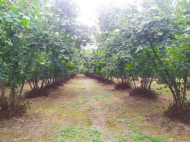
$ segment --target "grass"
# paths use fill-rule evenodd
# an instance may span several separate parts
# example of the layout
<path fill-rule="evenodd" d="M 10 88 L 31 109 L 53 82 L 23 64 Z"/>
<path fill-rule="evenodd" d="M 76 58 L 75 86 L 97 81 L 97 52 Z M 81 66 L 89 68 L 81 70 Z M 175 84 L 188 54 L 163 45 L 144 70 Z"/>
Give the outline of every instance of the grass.
<path fill-rule="evenodd" d="M 128 122 L 130 120 L 126 119 L 117 119 L 117 122 Z"/>
<path fill-rule="evenodd" d="M 70 126 L 66 125 L 64 127 L 60 128 L 59 127 L 59 131 L 53 138 L 52 136 L 52 141 L 57 142 L 69 142 L 74 141 L 91 142 L 104 142 L 106 141 L 104 137 L 103 139 L 102 133 L 97 129 L 90 127 L 81 126 L 75 127 L 71 125 Z M 112 142 L 128 142 L 126 141 L 135 142 L 167 142 L 167 141 L 160 137 L 154 137 L 150 135 L 134 134 L 129 130 L 127 132 L 129 133 L 125 134 L 120 134 L 122 133 L 113 134 L 113 137 Z M 108 135 L 105 136 L 108 137 Z"/>
<path fill-rule="evenodd" d="M 87 98 L 87 96 L 82 96 L 82 100 L 86 100 Z"/>
<path fill-rule="evenodd" d="M 70 103 L 68 102 L 64 102 L 63 105 L 63 107 L 69 106 Z"/>
<path fill-rule="evenodd" d="M 97 100 L 102 99 L 106 99 L 104 98 L 110 97 L 110 94 L 104 94 L 100 95 L 97 95 L 93 97 L 93 98 Z"/>
<path fill-rule="evenodd" d="M 114 135 L 115 140 L 112 142 L 124 142 L 128 140 L 128 138 L 122 134 L 116 134 L 118 135 Z"/>
<path fill-rule="evenodd" d="M 127 124 L 130 129 L 135 132 L 138 131 L 140 130 L 138 129 L 141 129 L 137 124 L 133 122 L 130 122 Z"/>
<path fill-rule="evenodd" d="M 4 133 L 0 135 L 0 140 L 7 136 L 9 134 L 6 133 Z"/>
<path fill-rule="evenodd" d="M 86 127 L 82 126 L 75 127 L 71 125 L 72 126 L 67 126 L 67 125 L 62 128 L 61 127 L 57 135 L 53 138 L 51 139 L 55 142 L 69 142 L 73 141 L 74 142 L 74 141 L 78 142 L 76 141 L 89 142 L 103 142 L 102 138 L 99 136 L 101 136 L 101 132 L 98 130 L 90 127 Z"/>
<path fill-rule="evenodd" d="M 149 135 L 144 135 L 139 134 L 131 136 L 132 141 L 137 142 L 168 142 L 162 138 L 158 137 L 154 137 Z"/>

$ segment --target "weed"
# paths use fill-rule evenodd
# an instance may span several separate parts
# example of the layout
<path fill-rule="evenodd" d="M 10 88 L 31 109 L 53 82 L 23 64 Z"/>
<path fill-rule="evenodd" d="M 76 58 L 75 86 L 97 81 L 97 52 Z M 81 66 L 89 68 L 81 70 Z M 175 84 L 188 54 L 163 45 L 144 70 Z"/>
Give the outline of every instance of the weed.
<path fill-rule="evenodd" d="M 88 109 L 93 109 L 93 106 L 91 105 L 87 106 L 90 108 Z"/>
<path fill-rule="evenodd" d="M 75 102 L 70 105 L 72 106 L 80 106 L 82 104 L 78 101 L 75 101 Z"/>
<path fill-rule="evenodd" d="M 118 111 L 120 110 L 120 107 L 118 106 L 114 109 Z"/>
<path fill-rule="evenodd" d="M 113 141 L 116 142 L 127 142 L 127 137 L 123 136 L 125 135 L 119 134 L 114 136 L 116 139 Z"/>
<path fill-rule="evenodd" d="M 146 116 L 146 118 L 145 116 L 146 120 L 149 120 L 150 118 Z"/>
<path fill-rule="evenodd" d="M 84 93 L 88 92 L 85 88 L 81 88 L 80 92 Z"/>
<path fill-rule="evenodd" d="M 105 109 L 105 105 L 101 104 L 101 109 L 104 110 Z"/>
<path fill-rule="evenodd" d="M 97 114 L 95 113 L 93 113 L 93 117 L 97 118 Z"/>
<path fill-rule="evenodd" d="M 99 142 L 103 142 L 103 140 L 99 137 L 101 136 L 101 132 L 98 130 L 93 128 L 89 128 L 81 126 L 80 126 L 76 128 L 72 126 L 64 126 L 64 127 L 60 129 L 59 133 L 53 138 L 53 141 L 57 142 L 61 142 L 65 141 L 63 142 L 78 141 L 84 141 Z"/>
<path fill-rule="evenodd" d="M 87 96 L 82 96 L 82 99 L 85 100 L 87 99 Z"/>
<path fill-rule="evenodd" d="M 107 103 L 104 105 L 107 106 L 109 108 L 113 107 L 110 105 L 112 104 Z"/>
<path fill-rule="evenodd" d="M 128 123 L 128 127 L 130 127 L 132 131 L 136 132 L 138 129 L 138 125 L 135 123 Z"/>
<path fill-rule="evenodd" d="M 150 137 L 149 135 L 141 135 L 137 134 L 137 135 L 132 136 L 132 139 L 135 141 L 141 141 L 147 139 L 151 138 Z"/>
<path fill-rule="evenodd" d="M 4 133 L 0 135 L 0 138 L 1 140 L 5 137 L 9 135 L 6 133 Z"/>
<path fill-rule="evenodd" d="M 152 142 L 167 142 L 167 141 L 159 137 L 151 137 Z"/>
<path fill-rule="evenodd" d="M 63 105 L 63 107 L 65 107 L 69 105 L 71 103 L 67 102 L 64 102 Z"/>
<path fill-rule="evenodd" d="M 128 122 L 128 119 L 117 119 L 117 122 Z"/>
<path fill-rule="evenodd" d="M 142 135 L 138 134 L 136 135 L 135 135 L 131 137 L 133 141 L 137 141 L 137 142 L 141 141 L 145 141 L 156 142 L 168 142 L 162 138 L 158 137 L 153 137 L 149 135 Z"/>
<path fill-rule="evenodd" d="M 138 134 L 133 135 L 131 130 L 129 129 L 126 130 L 128 134 L 126 134 L 130 137 L 130 141 L 133 142 L 168 142 L 162 138 L 158 137 L 154 137 L 150 135 L 146 135 Z"/>
<path fill-rule="evenodd" d="M 110 94 L 102 94 L 101 96 L 97 96 L 99 95 L 92 97 L 95 99 L 102 99 L 106 98 L 110 96 Z"/>
<path fill-rule="evenodd" d="M 125 108 L 126 111 L 129 111 L 129 108 Z"/>
<path fill-rule="evenodd" d="M 58 128 L 57 125 L 52 125 L 51 128 L 53 129 Z"/>

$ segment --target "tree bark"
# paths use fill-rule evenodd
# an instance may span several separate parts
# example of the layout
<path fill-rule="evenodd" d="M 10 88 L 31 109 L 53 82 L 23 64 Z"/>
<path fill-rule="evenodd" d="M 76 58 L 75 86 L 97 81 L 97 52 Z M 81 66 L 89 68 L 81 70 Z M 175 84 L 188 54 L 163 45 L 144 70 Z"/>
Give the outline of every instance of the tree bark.
<path fill-rule="evenodd" d="M 1 83 L 1 91 L 0 104 L 3 106 L 5 103 L 5 90 L 4 85 L 5 84 Z"/>
<path fill-rule="evenodd" d="M 186 73 L 183 80 L 184 80 L 183 88 L 184 86 L 183 94 L 182 107 L 184 105 L 186 97 L 187 86 L 188 74 L 188 70 L 186 70 Z"/>

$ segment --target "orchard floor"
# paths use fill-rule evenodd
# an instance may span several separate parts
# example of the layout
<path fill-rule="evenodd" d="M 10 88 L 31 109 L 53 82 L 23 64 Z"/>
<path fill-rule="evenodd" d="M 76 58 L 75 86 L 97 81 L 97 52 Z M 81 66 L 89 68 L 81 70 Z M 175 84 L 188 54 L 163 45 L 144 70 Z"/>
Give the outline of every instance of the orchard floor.
<path fill-rule="evenodd" d="M 169 101 L 168 97 L 161 97 L 157 100 L 153 101 L 137 97 L 129 97 L 128 91 L 120 91 L 114 90 L 114 85 L 106 85 L 90 78 L 80 74 L 63 86 L 60 86 L 59 89 L 55 90 L 47 97 L 41 97 L 28 100 L 31 102 L 30 108 L 24 116 L 12 118 L 8 120 L 0 120 L 0 142 L 43 142 L 54 141 L 59 142 L 63 141 L 74 142 L 82 141 L 91 142 L 134 142 L 162 142 L 166 141 L 177 142 L 190 142 L 190 126 L 168 119 L 163 116 L 163 110 L 166 109 Z"/>

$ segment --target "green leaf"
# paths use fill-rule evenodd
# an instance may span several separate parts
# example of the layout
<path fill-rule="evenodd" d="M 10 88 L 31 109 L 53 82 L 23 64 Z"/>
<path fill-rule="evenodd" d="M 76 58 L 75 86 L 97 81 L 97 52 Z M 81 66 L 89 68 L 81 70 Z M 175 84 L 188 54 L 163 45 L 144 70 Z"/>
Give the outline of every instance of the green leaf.
<path fill-rule="evenodd" d="M 30 17 L 23 15 L 23 19 L 31 20 L 30 19 Z"/>
<path fill-rule="evenodd" d="M 13 19 L 9 17 L 5 17 L 5 20 L 8 22 L 13 22 Z"/>
<path fill-rule="evenodd" d="M 4 2 L 1 0 L 0 1 L 0 5 L 3 5 Z"/>
<path fill-rule="evenodd" d="M 15 10 L 11 10 L 10 12 L 13 17 L 18 18 L 20 16 L 19 12 Z"/>
<path fill-rule="evenodd" d="M 15 21 L 20 22 L 20 20 L 16 18 L 13 18 Z"/>
<path fill-rule="evenodd" d="M 27 29 L 29 29 L 29 25 L 28 24 L 26 25 Z"/>
<path fill-rule="evenodd" d="M 5 40 L 5 44 L 6 43 L 11 46 L 13 46 L 13 43 L 11 41 Z"/>
<path fill-rule="evenodd" d="M 20 8 L 22 6 L 18 3 L 14 3 L 13 6 L 17 8 Z"/>
<path fill-rule="evenodd" d="M 28 25 L 29 21 L 27 19 L 23 19 L 19 21 L 25 25 Z"/>
<path fill-rule="evenodd" d="M 161 12 L 163 11 L 159 8 L 159 7 L 155 5 L 155 6 L 150 7 L 148 10 L 157 10 Z"/>
<path fill-rule="evenodd" d="M 156 90 L 162 90 L 163 88 L 164 87 L 160 87 L 156 88 Z"/>
<path fill-rule="evenodd" d="M 69 60 L 69 57 L 68 56 L 64 56 L 65 59 Z"/>
<path fill-rule="evenodd" d="M 22 62 L 20 62 L 17 64 L 21 66 L 22 64 Z"/>
<path fill-rule="evenodd" d="M 161 36 L 164 34 L 162 32 L 158 32 L 158 35 Z"/>
<path fill-rule="evenodd" d="M 13 10 L 19 10 L 15 7 L 11 7 L 8 9 Z"/>

